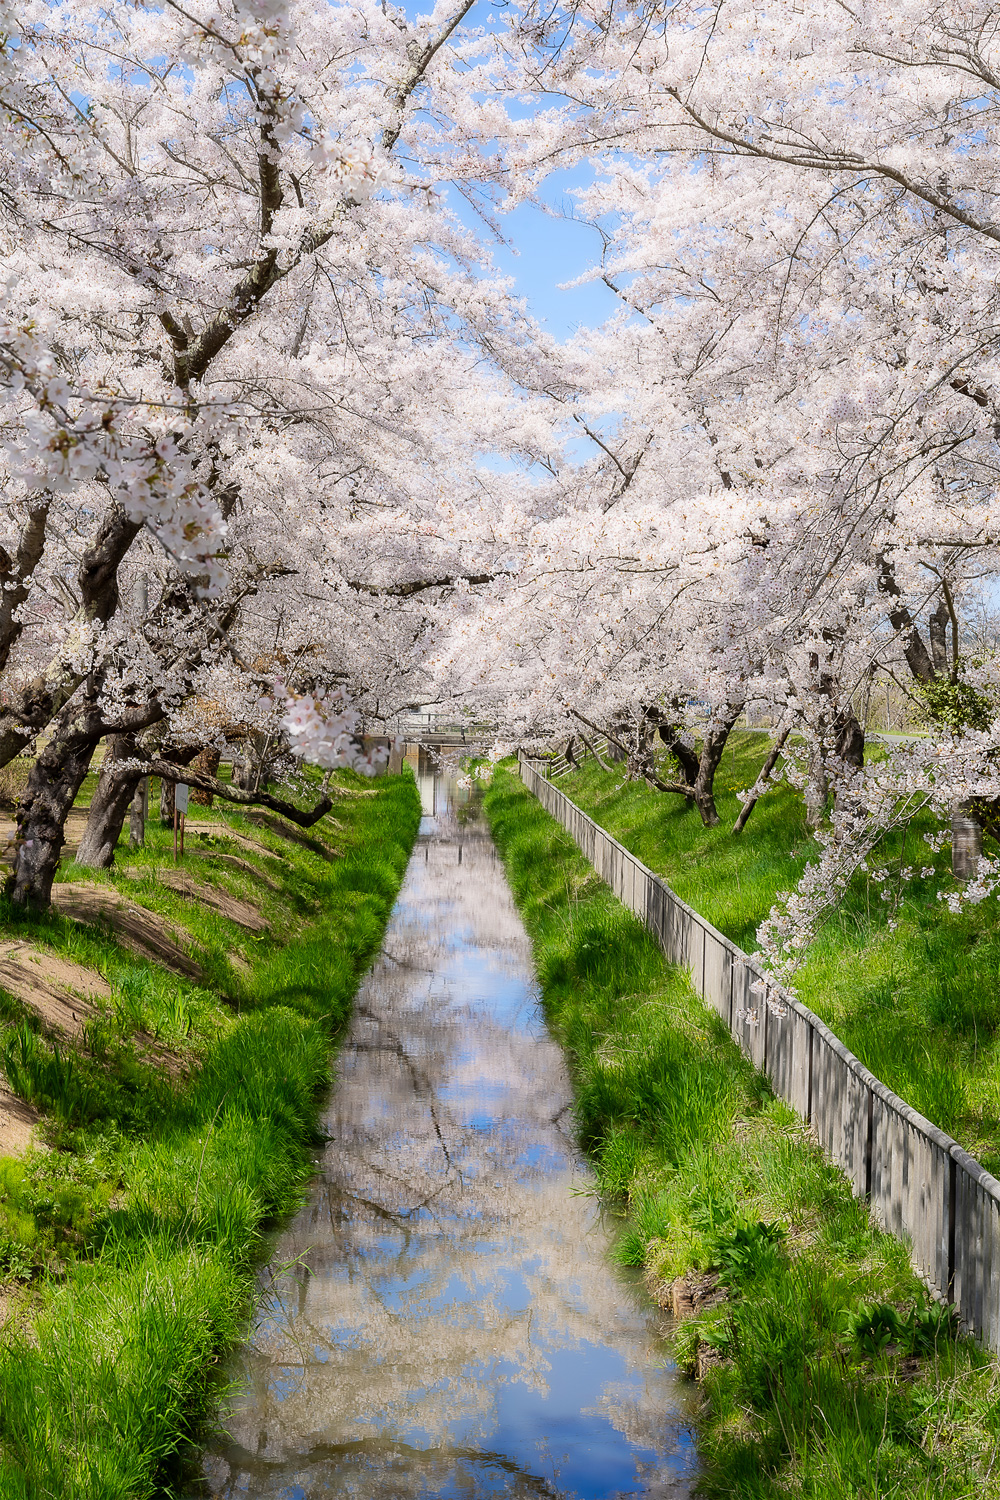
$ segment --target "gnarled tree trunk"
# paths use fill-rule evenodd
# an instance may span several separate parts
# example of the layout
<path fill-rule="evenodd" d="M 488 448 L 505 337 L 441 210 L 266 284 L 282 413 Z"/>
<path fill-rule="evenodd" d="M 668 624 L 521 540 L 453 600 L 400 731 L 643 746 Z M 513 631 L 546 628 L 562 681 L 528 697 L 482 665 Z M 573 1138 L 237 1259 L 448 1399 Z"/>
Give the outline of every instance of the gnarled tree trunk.
<path fill-rule="evenodd" d="M 100 716 L 92 699 L 88 698 L 61 713 L 50 740 L 36 760 L 16 815 L 18 825 L 13 872 L 6 887 L 15 903 L 41 912 L 49 906 L 52 885 L 62 851 L 65 821 L 87 773 L 101 734 Z"/>
<path fill-rule="evenodd" d="M 136 758 L 137 748 L 134 734 L 109 735 L 104 761 L 92 801 L 88 821 L 76 858 L 78 864 L 96 868 L 111 868 L 127 812 L 143 775 L 141 769 L 129 775 L 120 769 L 121 763 Z"/>
<path fill-rule="evenodd" d="M 694 799 L 705 827 L 716 826 L 720 821 L 714 797 L 714 779 L 730 734 L 742 709 L 742 703 L 726 720 L 707 729 L 703 741 L 698 763 L 698 769 L 692 789 Z"/>
<path fill-rule="evenodd" d="M 192 768 L 212 777 L 217 777 L 221 756 L 220 750 L 213 746 L 205 746 L 191 761 Z M 195 787 L 191 794 L 191 802 L 202 806 L 211 807 L 214 799 L 212 793 Z"/>
<path fill-rule="evenodd" d="M 67 653 L 64 647 L 52 660 L 44 672 L 16 694 L 0 711 L 0 766 L 9 761 L 62 711 L 87 677 L 87 670 L 76 665 L 76 649 Z M 142 522 L 131 519 L 117 502 L 113 501 L 83 557 L 77 579 L 81 602 L 75 625 L 81 629 L 110 620 L 118 606 L 118 569 L 130 546 L 142 528 Z"/>
<path fill-rule="evenodd" d="M 810 747 L 807 777 L 804 793 L 807 826 L 811 828 L 820 828 L 825 816 L 828 791 L 828 783 L 826 761 L 821 734 L 817 733 Z"/>
<path fill-rule="evenodd" d="M 678 765 L 686 781 L 693 785 L 698 775 L 699 757 L 693 749 L 684 743 L 682 738 L 683 730 L 682 726 L 676 723 L 660 723 L 658 727 L 659 736 L 668 751 Z"/>

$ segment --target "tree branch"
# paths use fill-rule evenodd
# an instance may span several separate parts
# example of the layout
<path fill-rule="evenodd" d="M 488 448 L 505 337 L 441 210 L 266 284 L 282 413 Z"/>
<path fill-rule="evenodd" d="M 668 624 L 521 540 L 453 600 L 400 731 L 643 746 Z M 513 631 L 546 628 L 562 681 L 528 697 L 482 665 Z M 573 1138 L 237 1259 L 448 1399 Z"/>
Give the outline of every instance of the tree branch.
<path fill-rule="evenodd" d="M 790 722 L 781 732 L 765 762 L 755 784 L 755 788 L 741 810 L 732 831 L 735 836 L 742 832 L 761 794 L 756 788 L 762 788 L 768 780 L 791 730 Z"/>
<path fill-rule="evenodd" d="M 909 194 L 974 231 L 1000 244 L 1000 228 L 971 214 L 929 187 L 918 185 L 898 170 L 883 163 L 868 161 L 850 151 L 828 155 L 820 148 L 808 146 L 799 151 L 792 146 L 771 148 L 759 145 L 708 121 L 690 104 L 682 99 L 677 87 L 669 87 L 664 91 L 673 98 L 681 110 L 707 135 L 731 146 L 736 154 L 779 164 L 826 172 L 845 171 L 883 178 L 896 184 Z"/>
<path fill-rule="evenodd" d="M 42 499 L 30 509 L 19 536 L 16 554 L 12 559 L 5 549 L 0 548 L 0 669 L 5 667 L 14 646 L 23 632 L 24 622 L 16 618 L 17 609 L 28 598 L 31 576 L 43 553 L 45 541 L 47 520 L 53 496 L 46 492 Z"/>
<path fill-rule="evenodd" d="M 358 580 L 345 580 L 348 587 L 355 591 L 377 596 L 401 598 L 409 598 L 421 592 L 434 588 L 453 586 L 458 583 L 465 583 L 471 586 L 478 586 L 492 581 L 499 575 L 495 572 L 475 575 L 450 575 L 432 579 L 417 580 L 396 585 L 382 586 L 364 583 Z"/>
<path fill-rule="evenodd" d="M 300 827 L 307 828 L 318 822 L 334 806 L 330 795 L 324 795 L 311 811 L 302 811 L 293 804 L 263 791 L 244 791 L 207 774 L 151 756 L 144 764 L 144 773 L 166 780 L 191 786 L 239 806 L 264 806 L 278 813 Z"/>

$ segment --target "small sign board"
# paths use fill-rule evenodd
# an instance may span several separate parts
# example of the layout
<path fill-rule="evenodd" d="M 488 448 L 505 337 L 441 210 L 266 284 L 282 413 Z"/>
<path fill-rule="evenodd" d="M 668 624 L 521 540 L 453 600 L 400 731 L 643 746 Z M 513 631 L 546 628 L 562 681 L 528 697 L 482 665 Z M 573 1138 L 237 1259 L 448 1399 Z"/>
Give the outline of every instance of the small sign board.
<path fill-rule="evenodd" d="M 175 784 L 175 806 L 178 813 L 186 814 L 188 809 L 189 791 L 188 785 L 180 783 Z"/>

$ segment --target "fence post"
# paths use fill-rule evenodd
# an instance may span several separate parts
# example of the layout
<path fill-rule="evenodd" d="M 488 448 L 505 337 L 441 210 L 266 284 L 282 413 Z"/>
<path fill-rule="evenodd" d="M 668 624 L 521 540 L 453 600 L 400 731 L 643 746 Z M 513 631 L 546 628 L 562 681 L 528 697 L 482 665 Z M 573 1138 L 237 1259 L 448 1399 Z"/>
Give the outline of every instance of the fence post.
<path fill-rule="evenodd" d="M 872 1189 L 874 1116 L 874 1093 L 869 1085 L 866 1090 L 867 1102 L 866 1147 L 865 1158 L 865 1198 L 870 1201 Z"/>
<path fill-rule="evenodd" d="M 729 1013 L 729 1028 L 730 1036 L 733 1035 L 734 1016 L 735 1006 L 735 979 L 737 966 L 735 956 L 730 953 L 730 990 Z"/>
<path fill-rule="evenodd" d="M 949 1302 L 954 1303 L 954 1285 L 956 1265 L 956 1220 L 957 1198 L 957 1164 L 953 1156 L 949 1156 L 948 1213 L 948 1275 L 946 1293 Z"/>
<path fill-rule="evenodd" d="M 809 1030 L 807 1086 L 807 1099 L 806 1122 L 811 1125 L 813 1121 L 813 1091 L 815 1027 L 810 1023 Z"/>

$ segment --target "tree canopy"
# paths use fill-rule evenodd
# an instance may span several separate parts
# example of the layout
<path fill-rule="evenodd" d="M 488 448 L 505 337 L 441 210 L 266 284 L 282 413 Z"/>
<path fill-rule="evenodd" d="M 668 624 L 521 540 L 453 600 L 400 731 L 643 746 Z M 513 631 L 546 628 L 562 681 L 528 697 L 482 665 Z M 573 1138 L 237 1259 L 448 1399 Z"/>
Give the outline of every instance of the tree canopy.
<path fill-rule="evenodd" d="M 246 0 L 39 4 L 5 9 L 0 57 L 2 251 L 0 485 L 0 764 L 42 745 L 20 809 L 14 897 L 44 906 L 60 850 L 62 823 L 102 738 L 110 783 L 186 762 L 201 748 L 376 769 L 363 735 L 392 737 L 408 704 L 432 701 L 482 727 L 490 753 L 607 736 L 630 773 L 716 817 L 712 780 L 731 727 L 750 712 L 796 743 L 809 816 L 827 844 L 820 867 L 769 936 L 778 965 L 884 830 L 927 804 L 972 840 L 961 899 L 986 899 L 1000 878 L 980 839 L 1000 834 L 1000 679 L 993 624 L 998 555 L 997 17 L 984 5 L 852 6 L 821 0 L 486 5 L 462 0 L 416 18 L 384 1 Z M 573 211 L 594 229 L 594 266 L 619 307 L 606 325 L 555 341 L 492 265 L 489 246 L 511 208 L 539 198 L 554 171 L 585 162 L 591 172 Z M 863 758 L 867 697 L 887 679 L 911 700 L 922 737 L 874 765 Z M 652 745 L 668 747 L 677 769 L 665 777 Z"/>

